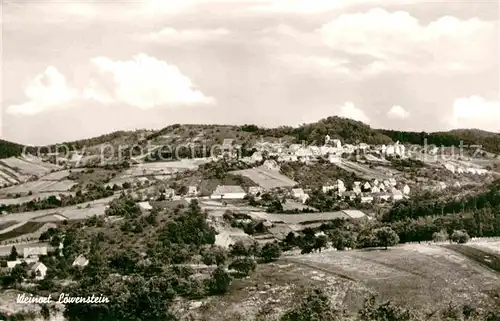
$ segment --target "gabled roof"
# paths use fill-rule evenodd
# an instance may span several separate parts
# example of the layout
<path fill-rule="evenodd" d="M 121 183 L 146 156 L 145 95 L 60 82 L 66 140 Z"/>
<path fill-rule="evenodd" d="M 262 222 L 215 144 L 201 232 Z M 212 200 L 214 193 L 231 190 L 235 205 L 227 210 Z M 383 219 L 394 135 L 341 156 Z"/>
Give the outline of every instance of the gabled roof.
<path fill-rule="evenodd" d="M 245 193 L 241 186 L 235 185 L 219 185 L 213 193 L 213 194 L 220 195 L 232 193 Z"/>
<path fill-rule="evenodd" d="M 32 271 L 35 271 L 41 268 L 41 269 L 45 269 L 46 271 L 47 267 L 41 262 L 36 262 L 31 268 Z"/>

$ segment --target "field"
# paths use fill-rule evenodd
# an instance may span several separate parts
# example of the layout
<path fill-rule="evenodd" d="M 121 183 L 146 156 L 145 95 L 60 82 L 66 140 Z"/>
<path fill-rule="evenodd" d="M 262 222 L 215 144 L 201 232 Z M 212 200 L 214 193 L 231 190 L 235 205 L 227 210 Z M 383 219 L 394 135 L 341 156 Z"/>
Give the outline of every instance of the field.
<path fill-rule="evenodd" d="M 365 165 L 354 162 L 342 160 L 342 162 L 335 164 L 339 167 L 349 172 L 353 173 L 357 176 L 367 180 L 376 179 L 381 180 L 388 179 L 387 175 L 385 175 L 379 170 L 372 169 Z"/>
<path fill-rule="evenodd" d="M 465 257 L 443 247 L 432 245 L 406 245 L 386 250 L 363 251 L 329 252 L 300 256 L 289 259 L 294 262 L 316 266 L 336 274 L 361 282 L 378 293 L 384 299 L 389 299 L 399 301 L 403 304 L 421 309 L 432 309 L 444 307 L 451 301 L 455 303 L 473 303 L 486 305 L 493 304 L 493 299 L 490 295 L 491 291 L 500 290 L 500 276 L 492 271 L 481 266 Z"/>
<path fill-rule="evenodd" d="M 274 171 L 263 169 L 265 168 L 253 168 L 249 169 L 236 171 L 231 172 L 231 174 L 240 175 L 248 178 L 260 186 L 265 189 L 269 189 L 281 187 L 292 187 L 298 184 L 286 176 Z"/>
<path fill-rule="evenodd" d="M 10 214 L 0 216 L 0 224 L 10 221 L 15 221 L 19 222 L 24 221 L 30 221 L 51 215 L 53 215 L 53 221 L 70 220 L 81 220 L 95 215 L 99 216 L 104 214 L 107 205 L 110 201 L 119 196 L 119 194 L 110 197 L 89 202 L 83 203 L 78 205 L 52 209 L 29 212 Z"/>
<path fill-rule="evenodd" d="M 42 193 L 38 193 L 26 196 L 22 196 L 18 198 L 12 198 L 0 199 L 0 204 L 7 205 L 15 205 L 29 202 L 33 200 L 40 199 L 42 200 L 54 195 L 67 195 L 65 196 L 73 195 L 74 197 L 75 193 L 73 192 L 55 192 L 57 193 L 49 192 L 46 192 Z"/>
<path fill-rule="evenodd" d="M 11 186 L 6 188 L 0 189 L 0 195 L 6 196 L 9 195 L 22 194 L 26 194 L 31 191 L 33 193 L 60 192 L 68 192 L 76 183 L 70 180 L 55 181 L 45 180 L 38 180 L 36 181 L 28 182 L 17 185 Z"/>
<path fill-rule="evenodd" d="M 453 244 L 454 245 L 447 245 L 446 248 L 454 251 L 482 265 L 495 271 L 500 273 L 500 253 L 496 252 L 488 251 L 483 249 L 478 246 L 474 246 Z"/>
<path fill-rule="evenodd" d="M 34 233 L 44 225 L 44 223 L 38 222 L 26 222 L 26 223 L 16 228 L 5 233 L 0 234 L 0 242 L 2 242 L 6 240 L 11 239 L 27 234 Z"/>
<path fill-rule="evenodd" d="M 272 317 L 293 306 L 303 289 L 313 286 L 319 287 L 326 292 L 332 303 L 338 308 L 353 312 L 359 309 L 368 295 L 375 294 L 380 302 L 390 300 L 414 309 L 429 313 L 446 308 L 451 304 L 469 304 L 476 307 L 490 307 L 497 303 L 493 293 L 500 290 L 500 276 L 463 256 L 442 247 L 431 245 L 413 245 L 397 247 L 389 250 L 359 251 L 335 251 L 329 250 L 313 254 L 284 256 L 275 264 L 260 265 L 255 273 L 248 278 L 234 281 L 227 296 L 205 299 L 201 308 L 191 310 L 193 314 L 202 315 L 208 320 L 248 320 L 257 315 L 265 315 L 267 319 L 274 320 Z"/>
<path fill-rule="evenodd" d="M 262 219 L 267 220 L 271 222 L 282 222 L 288 224 L 298 224 L 308 222 L 316 222 L 333 220 L 339 218 L 344 218 L 346 219 L 350 217 L 344 213 L 345 212 L 337 212 L 314 213 L 300 214 L 276 214 L 261 212 L 249 212 L 248 214 L 252 217 L 256 219 Z"/>

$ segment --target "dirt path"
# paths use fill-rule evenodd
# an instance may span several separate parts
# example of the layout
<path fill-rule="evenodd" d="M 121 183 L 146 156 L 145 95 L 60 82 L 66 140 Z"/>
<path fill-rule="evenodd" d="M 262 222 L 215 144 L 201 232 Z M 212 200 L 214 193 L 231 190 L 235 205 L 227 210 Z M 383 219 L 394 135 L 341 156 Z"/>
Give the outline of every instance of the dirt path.
<path fill-rule="evenodd" d="M 318 264 L 304 262 L 304 261 L 297 259 L 292 258 L 294 257 L 283 257 L 282 260 L 288 262 L 314 269 L 320 271 L 324 272 L 331 275 L 335 276 L 351 281 L 358 282 L 358 280 L 347 275 L 340 273 L 337 271 L 319 266 Z"/>

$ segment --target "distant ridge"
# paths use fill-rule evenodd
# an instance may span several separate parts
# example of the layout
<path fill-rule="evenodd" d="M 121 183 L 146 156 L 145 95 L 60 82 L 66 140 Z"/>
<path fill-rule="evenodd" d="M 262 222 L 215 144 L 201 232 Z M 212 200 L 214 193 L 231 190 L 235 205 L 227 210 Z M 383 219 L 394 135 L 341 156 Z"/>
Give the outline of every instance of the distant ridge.
<path fill-rule="evenodd" d="M 464 145 L 481 145 L 483 150 L 494 153 L 500 154 L 500 134 L 477 129 L 457 129 L 448 131 L 430 132 L 403 131 L 387 129 L 375 129 L 362 122 L 336 116 L 332 116 L 313 123 L 303 124 L 297 127 L 283 126 L 272 128 L 266 128 L 251 124 L 247 124 L 239 126 L 233 125 L 219 125 L 173 124 L 159 130 L 148 131 L 144 130 L 130 131 L 117 131 L 91 138 L 61 143 L 80 150 L 83 146 L 94 146 L 106 143 L 117 144 L 127 144 L 132 145 L 154 139 L 160 136 L 167 135 L 181 128 L 191 133 L 211 128 L 215 133 L 220 132 L 220 137 L 215 137 L 217 141 L 225 138 L 238 137 L 238 133 L 242 132 L 255 138 L 262 137 L 283 137 L 292 138 L 297 143 L 305 142 L 309 144 L 313 143 L 322 144 L 327 134 L 333 139 L 337 138 L 346 143 L 386 144 L 398 141 L 409 144 L 422 144 L 426 140 L 428 145 L 447 146 L 460 146 L 461 141 Z M 21 155 L 24 145 L 2 140 L 0 140 L 0 158 L 6 158 Z M 54 151 L 55 144 L 44 146 L 41 151 Z M 36 147 L 28 147 L 28 151 L 35 150 Z"/>

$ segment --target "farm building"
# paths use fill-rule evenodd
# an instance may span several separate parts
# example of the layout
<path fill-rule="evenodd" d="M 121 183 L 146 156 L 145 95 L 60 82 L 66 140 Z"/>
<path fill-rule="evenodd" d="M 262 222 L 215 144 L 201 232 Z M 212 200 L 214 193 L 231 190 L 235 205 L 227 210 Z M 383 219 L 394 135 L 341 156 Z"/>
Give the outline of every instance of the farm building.
<path fill-rule="evenodd" d="M 33 257 L 37 257 L 43 255 L 47 255 L 47 247 L 28 247 L 23 249 L 23 257 L 26 258 Z"/>
<path fill-rule="evenodd" d="M 331 191 L 336 189 L 335 186 L 331 185 L 326 185 L 328 186 L 322 186 L 322 190 L 324 194 L 325 192 L 325 194 Z"/>
<path fill-rule="evenodd" d="M 211 198 L 220 199 L 243 199 L 246 195 L 245 191 L 243 190 L 241 186 L 233 185 L 219 185 L 213 193 L 212 192 Z"/>

